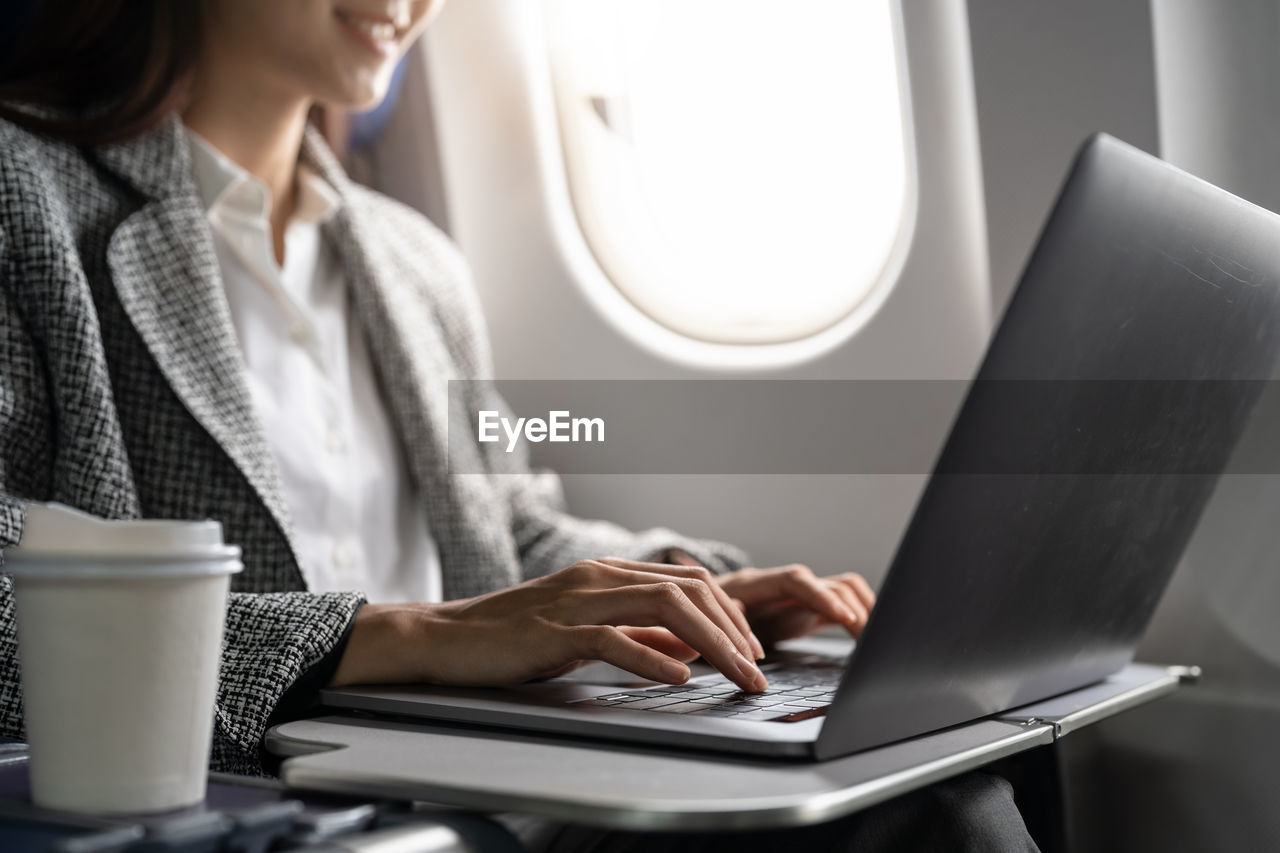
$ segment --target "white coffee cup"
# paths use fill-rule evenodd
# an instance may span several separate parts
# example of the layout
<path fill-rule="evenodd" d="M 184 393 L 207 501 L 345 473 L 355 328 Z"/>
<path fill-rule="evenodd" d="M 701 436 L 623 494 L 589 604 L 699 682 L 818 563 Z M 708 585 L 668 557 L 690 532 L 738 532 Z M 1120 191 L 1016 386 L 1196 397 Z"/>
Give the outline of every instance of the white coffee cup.
<path fill-rule="evenodd" d="M 30 785 L 34 803 L 52 809 L 101 814 L 156 812 L 195 804 L 204 798 L 225 610 L 231 575 L 242 570 L 239 547 L 224 545 L 221 525 L 214 521 L 105 521 L 57 504 L 30 504 L 20 546 L 4 550 L 4 570 L 14 581 L 26 729 L 30 752 Z"/>

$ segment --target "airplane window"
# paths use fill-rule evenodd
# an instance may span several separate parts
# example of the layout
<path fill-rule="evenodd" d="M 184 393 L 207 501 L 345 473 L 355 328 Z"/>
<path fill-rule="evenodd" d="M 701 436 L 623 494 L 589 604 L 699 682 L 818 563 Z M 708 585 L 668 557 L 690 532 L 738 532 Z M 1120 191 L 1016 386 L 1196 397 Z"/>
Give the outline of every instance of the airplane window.
<path fill-rule="evenodd" d="M 696 340 L 738 344 L 778 343 L 810 336 L 842 319 L 876 288 L 903 225 L 907 177 L 898 52 L 890 0 L 812 0 L 791 4 L 750 0 L 545 0 L 552 74 L 571 195 L 581 229 L 602 268 L 628 300 L 657 321 Z"/>

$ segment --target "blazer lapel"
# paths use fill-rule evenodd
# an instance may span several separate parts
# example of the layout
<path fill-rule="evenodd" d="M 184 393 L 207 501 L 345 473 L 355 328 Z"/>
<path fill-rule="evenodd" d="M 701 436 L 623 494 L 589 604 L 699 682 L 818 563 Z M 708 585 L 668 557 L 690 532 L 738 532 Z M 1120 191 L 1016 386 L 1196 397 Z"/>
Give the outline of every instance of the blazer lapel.
<path fill-rule="evenodd" d="M 100 161 L 136 187 L 148 200 L 115 230 L 108 247 L 108 264 L 121 304 L 169 384 L 190 413 L 214 439 L 256 491 L 293 548 L 292 530 L 275 463 L 254 409 L 244 374 L 245 370 L 221 284 L 219 269 L 209 230 L 190 175 L 189 154 L 176 117 L 158 131 L 132 143 L 97 149 Z"/>
<path fill-rule="evenodd" d="M 448 465 L 448 437 L 449 433 L 448 380 L 461 378 L 438 330 L 438 321 L 416 288 L 396 282 L 390 274 L 375 274 L 397 268 L 378 257 L 379 249 L 349 216 L 341 215 L 330 224 L 347 271 L 353 305 L 366 334 L 386 400 L 401 437 L 409 467 L 427 511 L 429 526 L 440 552 L 445 600 L 475 595 L 519 582 L 516 560 L 503 510 L 483 476 L 450 476 Z"/>

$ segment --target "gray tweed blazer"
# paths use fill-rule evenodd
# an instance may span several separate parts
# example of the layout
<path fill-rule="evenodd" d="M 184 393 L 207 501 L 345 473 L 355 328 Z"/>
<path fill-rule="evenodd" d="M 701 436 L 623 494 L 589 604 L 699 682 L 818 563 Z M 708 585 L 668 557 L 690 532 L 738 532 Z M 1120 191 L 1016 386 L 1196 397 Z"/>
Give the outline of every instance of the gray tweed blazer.
<path fill-rule="evenodd" d="M 58 500 L 106 518 L 218 518 L 229 540 L 243 547 L 245 570 L 233 583 L 215 717 L 214 768 L 254 773 L 266 722 L 287 689 L 336 647 L 362 600 L 360 593 L 310 594 L 298 569 L 288 513 L 272 456 L 251 402 L 210 236 L 192 178 L 185 139 L 176 116 L 148 136 L 123 144 L 85 149 L 49 140 L 0 120 L 0 549 L 21 540 L 24 500 Z M 446 598 L 467 597 L 546 573 L 591 556 L 652 557 L 670 547 L 682 547 L 715 570 L 733 569 L 746 558 L 727 546 L 684 539 L 664 529 L 634 534 L 606 522 L 580 520 L 564 513 L 557 480 L 488 445 L 454 445 L 454 453 L 474 454 L 463 469 L 488 473 L 449 476 L 446 452 L 449 428 L 448 380 L 486 378 L 491 374 L 485 332 L 465 263 L 447 238 L 415 211 L 349 181 L 317 135 L 307 135 L 302 156 L 342 195 L 342 209 L 326 229 L 344 262 L 353 309 L 363 326 L 423 509 L 440 550 Z M 0 577 L 0 736 L 21 737 L 22 717 L 11 585 Z M 464 412 L 501 401 L 472 399 L 452 427 L 470 435 Z M 469 394 L 483 394 L 484 383 L 465 383 Z"/>

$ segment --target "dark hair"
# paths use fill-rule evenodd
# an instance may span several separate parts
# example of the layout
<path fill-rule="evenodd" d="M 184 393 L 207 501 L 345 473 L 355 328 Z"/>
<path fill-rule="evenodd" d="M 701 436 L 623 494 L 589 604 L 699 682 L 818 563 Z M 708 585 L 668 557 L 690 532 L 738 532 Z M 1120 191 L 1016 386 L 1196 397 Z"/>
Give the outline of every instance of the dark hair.
<path fill-rule="evenodd" d="M 147 132 L 178 106 L 187 86 L 199 46 L 200 0 L 36 0 L 25 27 L 21 25 L 0 59 L 0 117 L 38 132 L 79 144 L 100 144 L 126 140 Z"/>

